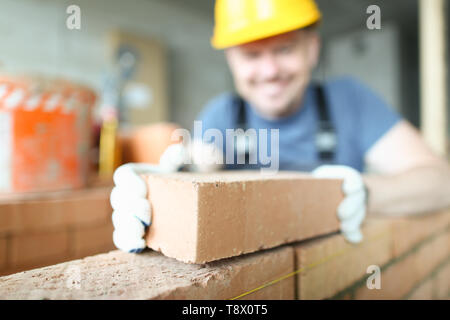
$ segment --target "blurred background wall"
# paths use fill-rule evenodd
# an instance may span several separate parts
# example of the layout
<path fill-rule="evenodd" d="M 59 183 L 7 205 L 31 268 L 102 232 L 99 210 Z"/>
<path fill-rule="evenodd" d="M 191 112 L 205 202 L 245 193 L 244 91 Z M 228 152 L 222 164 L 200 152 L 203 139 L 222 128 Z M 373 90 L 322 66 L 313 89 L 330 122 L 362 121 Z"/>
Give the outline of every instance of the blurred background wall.
<path fill-rule="evenodd" d="M 186 127 L 190 127 L 194 118 L 208 100 L 220 92 L 232 89 L 232 81 L 222 54 L 213 50 L 209 45 L 213 24 L 213 0 L 134 0 L 130 1 L 110 0 L 73 0 L 69 1 L 53 0 L 1 0 L 0 21 L 0 69 L 8 71 L 34 71 L 46 74 L 66 76 L 100 90 L 102 75 L 107 67 L 107 33 L 115 29 L 147 36 L 161 41 L 167 49 L 168 73 L 169 120 L 175 121 Z M 415 125 L 419 125 L 418 7 L 417 0 L 335 0 L 331 1 L 319 0 L 318 3 L 324 15 L 321 31 L 324 41 L 321 66 L 314 75 L 318 78 L 348 74 L 357 77 L 383 96 L 392 106 L 401 112 Z M 368 30 L 366 26 L 366 8 L 373 3 L 381 7 L 382 30 Z M 81 7 L 81 30 L 69 30 L 65 27 L 66 9 L 72 3 Z"/>
<path fill-rule="evenodd" d="M 62 75 L 85 83 L 100 91 L 102 76 L 107 66 L 106 55 L 107 35 L 110 30 L 117 29 L 158 39 L 167 47 L 168 61 L 169 102 L 171 119 L 185 125 L 189 125 L 196 113 L 209 98 L 229 88 L 231 84 L 221 54 L 212 50 L 209 44 L 213 23 L 211 13 L 183 1 L 163 0 L 94 0 L 71 1 L 51 0 L 1 0 L 0 21 L 0 61 L 2 70 L 15 71 L 36 72 L 53 75 Z M 81 7 L 81 30 L 70 30 L 66 28 L 66 7 L 75 3 Z"/>

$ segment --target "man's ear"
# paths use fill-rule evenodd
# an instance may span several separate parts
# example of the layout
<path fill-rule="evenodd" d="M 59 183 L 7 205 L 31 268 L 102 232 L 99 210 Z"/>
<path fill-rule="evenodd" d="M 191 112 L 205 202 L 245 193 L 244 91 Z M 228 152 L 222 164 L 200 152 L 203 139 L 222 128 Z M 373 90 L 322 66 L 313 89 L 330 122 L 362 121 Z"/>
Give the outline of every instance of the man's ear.
<path fill-rule="evenodd" d="M 226 48 L 224 51 L 224 56 L 227 64 L 230 69 L 231 69 L 232 65 L 231 64 L 231 57 L 233 48 Z"/>

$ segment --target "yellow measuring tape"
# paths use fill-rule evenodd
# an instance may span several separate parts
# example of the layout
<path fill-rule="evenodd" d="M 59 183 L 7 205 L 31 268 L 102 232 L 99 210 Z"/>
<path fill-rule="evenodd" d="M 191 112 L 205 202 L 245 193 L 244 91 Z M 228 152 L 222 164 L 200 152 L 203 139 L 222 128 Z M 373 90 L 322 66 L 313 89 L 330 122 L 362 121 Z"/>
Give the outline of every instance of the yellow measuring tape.
<path fill-rule="evenodd" d="M 356 248 L 351 246 L 338 251 L 338 252 L 312 263 L 308 265 L 298 269 L 295 271 L 274 280 L 260 286 L 244 293 L 233 298 L 228 300 L 236 300 L 255 292 L 286 279 L 295 275 L 323 264 L 331 260 L 332 259 L 342 255 L 347 252 Z M 368 239 L 361 244 L 362 246 L 371 241 L 379 239 L 390 231 L 384 231 Z"/>

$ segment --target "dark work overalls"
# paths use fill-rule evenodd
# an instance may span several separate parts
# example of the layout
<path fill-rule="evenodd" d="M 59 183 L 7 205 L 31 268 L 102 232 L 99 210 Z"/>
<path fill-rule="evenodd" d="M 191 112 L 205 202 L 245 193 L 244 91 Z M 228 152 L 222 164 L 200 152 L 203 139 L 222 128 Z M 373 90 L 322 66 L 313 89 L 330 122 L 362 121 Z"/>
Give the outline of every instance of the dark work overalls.
<path fill-rule="evenodd" d="M 316 148 L 320 165 L 333 163 L 336 151 L 337 139 L 335 128 L 331 120 L 326 98 L 324 92 L 322 85 L 316 83 L 314 87 L 317 103 L 317 108 L 319 122 L 317 128 L 315 139 Z M 235 106 L 237 109 L 236 129 L 241 129 L 245 132 L 248 128 L 246 116 L 245 103 L 241 97 L 236 95 L 234 99 Z M 246 147 L 245 150 L 237 150 L 238 143 L 235 142 L 235 158 L 237 153 L 245 153 L 245 165 L 239 166 L 234 168 L 245 169 L 250 167 L 248 166 L 250 153 L 248 140 L 245 142 Z M 317 164 L 313 165 L 310 165 L 298 168 L 294 168 L 302 171 L 309 171 L 317 167 Z"/>

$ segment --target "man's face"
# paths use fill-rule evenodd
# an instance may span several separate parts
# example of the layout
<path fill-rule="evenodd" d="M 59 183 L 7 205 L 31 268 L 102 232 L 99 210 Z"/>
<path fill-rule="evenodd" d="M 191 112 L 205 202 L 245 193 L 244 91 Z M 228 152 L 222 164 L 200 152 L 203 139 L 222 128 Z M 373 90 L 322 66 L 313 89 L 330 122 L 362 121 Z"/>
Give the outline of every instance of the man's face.
<path fill-rule="evenodd" d="M 304 91 L 310 79 L 311 72 L 317 63 L 320 48 L 318 36 L 315 31 L 297 30 L 246 44 L 226 49 L 226 57 L 232 73 L 237 91 L 242 97 L 253 105 L 262 116 L 269 118 L 278 118 L 286 116 L 295 111 L 300 105 Z"/>

